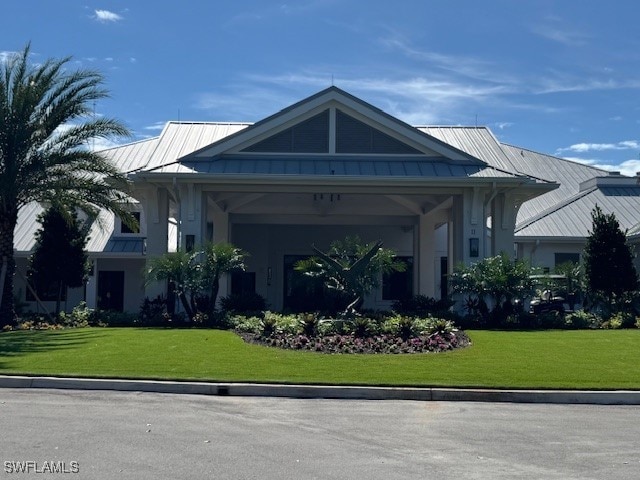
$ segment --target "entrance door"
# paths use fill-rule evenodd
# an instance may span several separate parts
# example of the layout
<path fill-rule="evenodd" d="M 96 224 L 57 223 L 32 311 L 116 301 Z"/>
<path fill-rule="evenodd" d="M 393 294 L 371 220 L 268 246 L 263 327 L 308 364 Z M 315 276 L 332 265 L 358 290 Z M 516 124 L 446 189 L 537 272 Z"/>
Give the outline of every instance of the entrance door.
<path fill-rule="evenodd" d="M 124 271 L 99 271 L 98 276 L 98 296 L 97 303 L 98 309 L 105 310 L 113 310 L 122 312 L 124 308 Z"/>

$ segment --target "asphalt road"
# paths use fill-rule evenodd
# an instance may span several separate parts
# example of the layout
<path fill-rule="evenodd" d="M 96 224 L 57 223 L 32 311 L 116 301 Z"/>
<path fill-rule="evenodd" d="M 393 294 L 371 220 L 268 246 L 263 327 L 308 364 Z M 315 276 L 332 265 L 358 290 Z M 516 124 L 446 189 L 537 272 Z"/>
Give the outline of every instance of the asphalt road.
<path fill-rule="evenodd" d="M 305 400 L 275 398 L 216 397 L 146 393 L 0 389 L 0 478 L 151 479 L 513 479 L 640 479 L 640 406 L 619 406 L 462 403 L 395 401 Z M 67 473 L 47 473 L 57 469 Z"/>

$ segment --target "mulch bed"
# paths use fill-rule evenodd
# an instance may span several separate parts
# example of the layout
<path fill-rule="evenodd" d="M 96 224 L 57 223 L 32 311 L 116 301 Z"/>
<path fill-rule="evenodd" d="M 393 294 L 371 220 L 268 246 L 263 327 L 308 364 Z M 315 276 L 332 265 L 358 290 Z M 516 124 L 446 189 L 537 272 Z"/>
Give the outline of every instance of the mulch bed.
<path fill-rule="evenodd" d="M 389 335 L 380 335 L 362 338 L 351 335 L 331 335 L 312 337 L 303 335 L 275 334 L 268 336 L 250 333 L 237 333 L 243 338 L 245 342 L 284 349 L 313 351 L 321 353 L 336 354 L 399 354 L 441 352 L 465 347 L 471 344 L 469 337 L 462 331 L 447 333 L 438 333 L 427 336 L 419 336 L 406 339 Z"/>

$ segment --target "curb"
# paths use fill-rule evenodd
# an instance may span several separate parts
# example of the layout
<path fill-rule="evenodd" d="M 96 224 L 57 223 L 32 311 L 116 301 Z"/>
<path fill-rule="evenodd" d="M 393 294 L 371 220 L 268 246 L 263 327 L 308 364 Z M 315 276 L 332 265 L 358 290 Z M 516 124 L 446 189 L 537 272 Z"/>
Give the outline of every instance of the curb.
<path fill-rule="evenodd" d="M 549 390 L 511 390 L 477 389 L 392 387 L 338 386 L 267 384 L 236 383 L 185 382 L 80 378 L 10 376 L 0 375 L 0 388 L 24 388 L 128 391 L 163 393 L 232 396 L 257 396 L 282 397 L 306 399 L 313 398 L 337 399 L 380 400 L 449 401 L 572 404 L 617 405 L 640 405 L 640 391 L 617 390 L 601 391 Z"/>

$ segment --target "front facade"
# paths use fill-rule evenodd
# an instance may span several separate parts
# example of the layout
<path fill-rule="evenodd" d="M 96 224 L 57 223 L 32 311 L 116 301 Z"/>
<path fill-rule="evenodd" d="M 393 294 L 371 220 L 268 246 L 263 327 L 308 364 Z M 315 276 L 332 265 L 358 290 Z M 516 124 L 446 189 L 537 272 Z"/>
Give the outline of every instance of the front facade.
<path fill-rule="evenodd" d="M 100 226 L 93 226 L 89 248 L 94 271 L 86 288 L 68 292 L 67 308 L 84 299 L 89 306 L 136 312 L 143 299 L 166 293 L 166 285 L 144 285 L 142 272 L 147 259 L 179 248 L 188 250 L 207 241 L 232 243 L 249 253 L 247 272 L 223 279 L 220 293 L 255 292 L 265 297 L 273 310 L 295 308 L 301 293 L 296 287 L 294 262 L 313 253 L 311 244 L 325 250 L 332 241 L 356 234 L 366 242 L 381 240 L 410 266 L 405 274 L 372 294 L 366 301 L 369 307 L 386 309 L 397 296 L 420 294 L 438 298 L 446 294 L 446 276 L 459 262 L 468 263 L 500 253 L 531 255 L 526 234 L 516 250 L 517 236 L 533 224 L 524 226 L 522 212 L 527 210 L 528 220 L 540 215 L 544 198 L 563 187 L 557 182 L 528 173 L 513 162 L 517 158 L 513 148 L 499 143 L 487 129 L 456 127 L 412 127 L 333 86 L 255 124 L 169 122 L 159 137 L 104 151 L 124 171 L 129 172 L 134 185 L 135 211 L 140 218 L 140 232 L 130 232 L 105 211 Z M 15 240 L 19 272 L 16 290 L 29 290 L 22 276 L 33 241 L 34 225 L 28 221 L 39 207 L 35 204 L 32 211 L 22 213 Z M 30 302 L 31 309 L 47 308 L 46 301 L 40 306 Z M 540 203 L 528 212 L 531 201 Z"/>

